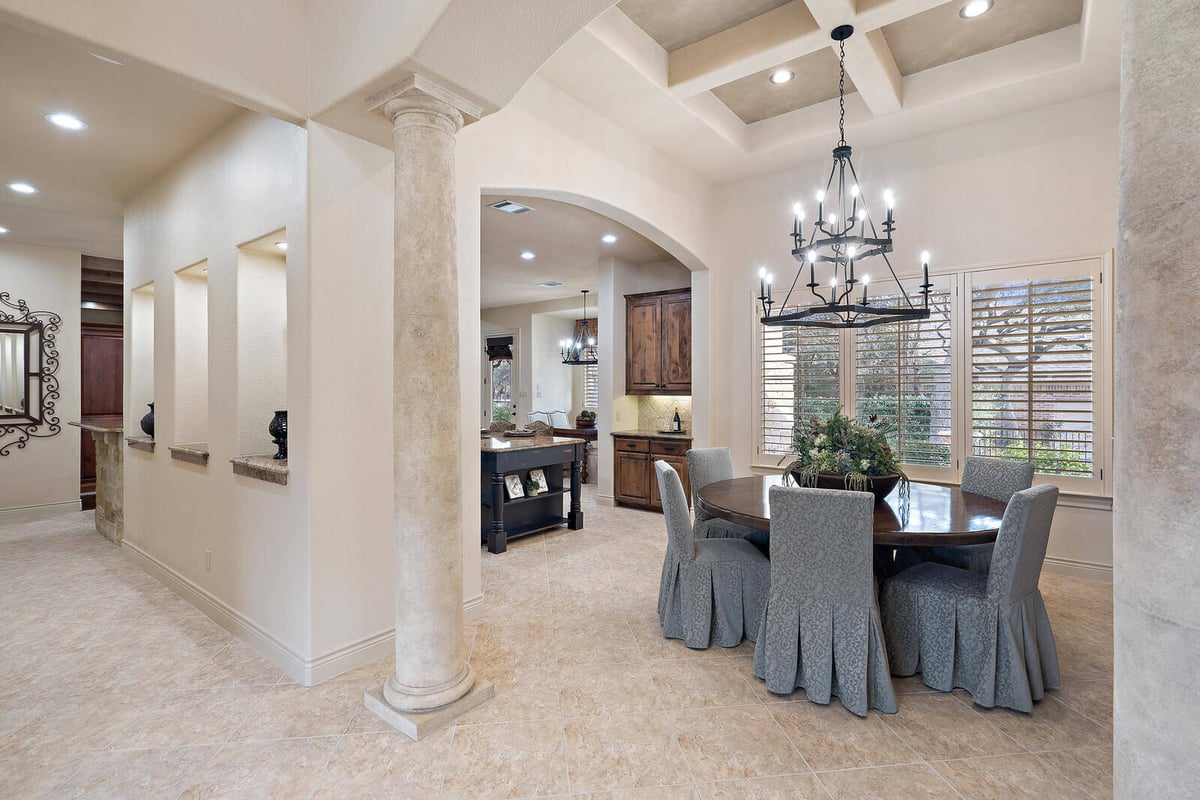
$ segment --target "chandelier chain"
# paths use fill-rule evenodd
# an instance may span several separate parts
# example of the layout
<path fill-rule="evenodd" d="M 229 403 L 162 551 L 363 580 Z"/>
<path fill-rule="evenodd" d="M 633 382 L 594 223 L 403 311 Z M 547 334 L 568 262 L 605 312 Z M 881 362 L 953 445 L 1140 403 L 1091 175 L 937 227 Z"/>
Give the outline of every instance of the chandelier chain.
<path fill-rule="evenodd" d="M 839 65 L 840 69 L 839 90 L 839 144 L 844 145 L 847 143 L 845 137 L 845 40 L 839 41 Z"/>

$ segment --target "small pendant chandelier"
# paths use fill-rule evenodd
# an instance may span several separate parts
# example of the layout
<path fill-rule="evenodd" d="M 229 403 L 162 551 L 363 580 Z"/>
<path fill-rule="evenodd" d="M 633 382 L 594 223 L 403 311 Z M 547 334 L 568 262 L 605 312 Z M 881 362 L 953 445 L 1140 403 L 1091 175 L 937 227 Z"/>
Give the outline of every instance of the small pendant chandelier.
<path fill-rule="evenodd" d="M 761 324 L 772 326 L 835 328 L 863 328 L 889 323 L 929 318 L 928 252 L 922 254 L 923 282 L 915 304 L 898 280 L 887 254 L 893 251 L 894 197 L 890 191 L 883 193 L 887 211 L 880 235 L 867 207 L 851 157 L 852 150 L 845 138 L 845 42 L 855 31 L 849 24 L 834 28 L 830 37 L 839 43 L 840 80 L 839 85 L 839 141 L 833 152 L 833 165 L 824 189 L 817 194 L 818 211 L 807 241 L 804 236 L 804 208 L 798 203 L 793 207 L 792 257 L 801 264 L 777 309 L 773 296 L 773 276 L 760 269 Z M 867 260 L 880 256 L 899 291 L 896 301 L 885 306 L 873 305 L 868 294 L 869 274 L 864 271 Z M 814 299 L 807 305 L 799 305 L 803 292 L 796 292 L 802 277 L 808 277 L 806 286 Z M 862 290 L 856 299 L 856 289 Z"/>
<path fill-rule="evenodd" d="M 580 325 L 573 340 L 564 339 L 560 341 L 560 347 L 563 365 L 585 366 L 598 364 L 596 340 L 589 326 L 586 309 L 586 296 L 589 290 L 581 290 L 583 297 L 583 317 Z"/>

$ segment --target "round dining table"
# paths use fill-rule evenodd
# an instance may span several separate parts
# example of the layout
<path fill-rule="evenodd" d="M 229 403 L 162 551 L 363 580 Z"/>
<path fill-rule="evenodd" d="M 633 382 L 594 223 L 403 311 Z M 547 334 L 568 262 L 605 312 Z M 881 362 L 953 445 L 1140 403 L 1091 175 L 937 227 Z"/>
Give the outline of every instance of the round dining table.
<path fill-rule="evenodd" d="M 1004 502 L 949 486 L 915 482 L 909 482 L 908 492 L 902 492 L 900 485 L 874 507 L 873 540 L 875 545 L 887 547 L 961 545 L 994 542 L 1006 507 Z M 782 475 L 737 478 L 710 483 L 696 492 L 696 508 L 715 517 L 762 531 L 770 531 L 769 489 L 782 483 Z"/>

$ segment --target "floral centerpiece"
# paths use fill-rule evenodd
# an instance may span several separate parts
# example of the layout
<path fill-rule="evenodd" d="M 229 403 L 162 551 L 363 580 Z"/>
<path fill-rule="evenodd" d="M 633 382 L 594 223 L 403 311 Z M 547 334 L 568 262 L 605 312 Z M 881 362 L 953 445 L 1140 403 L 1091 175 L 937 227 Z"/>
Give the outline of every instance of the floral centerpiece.
<path fill-rule="evenodd" d="M 799 486 L 833 488 L 873 492 L 879 500 L 889 494 L 898 481 L 905 490 L 908 481 L 887 441 L 888 426 L 873 415 L 864 423 L 841 414 L 840 410 L 824 421 L 813 415 L 807 422 L 798 419 L 794 427 L 791 453 L 782 462 L 792 458 L 785 468 Z"/>

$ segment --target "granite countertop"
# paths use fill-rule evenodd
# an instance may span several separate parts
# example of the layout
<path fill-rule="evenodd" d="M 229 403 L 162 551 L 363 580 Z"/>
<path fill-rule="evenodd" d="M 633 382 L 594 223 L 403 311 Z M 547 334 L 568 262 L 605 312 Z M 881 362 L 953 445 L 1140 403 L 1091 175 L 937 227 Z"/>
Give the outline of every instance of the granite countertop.
<path fill-rule="evenodd" d="M 637 429 L 633 430 L 617 431 L 612 432 L 611 436 L 619 436 L 633 438 L 658 438 L 691 439 L 690 431 L 685 430 L 680 432 L 665 432 L 654 430 L 644 430 Z"/>
<path fill-rule="evenodd" d="M 500 435 L 498 436 L 482 436 L 481 441 L 481 452 L 503 452 L 521 450 L 530 450 L 568 444 L 582 444 L 587 442 L 583 439 L 572 437 L 545 436 L 523 437 L 507 437 Z"/>
<path fill-rule="evenodd" d="M 93 432 L 104 433 L 121 433 L 123 430 L 123 418 L 118 415 L 111 415 L 109 416 L 101 416 L 85 417 L 80 421 L 71 421 L 67 424 L 74 426 Z"/>

